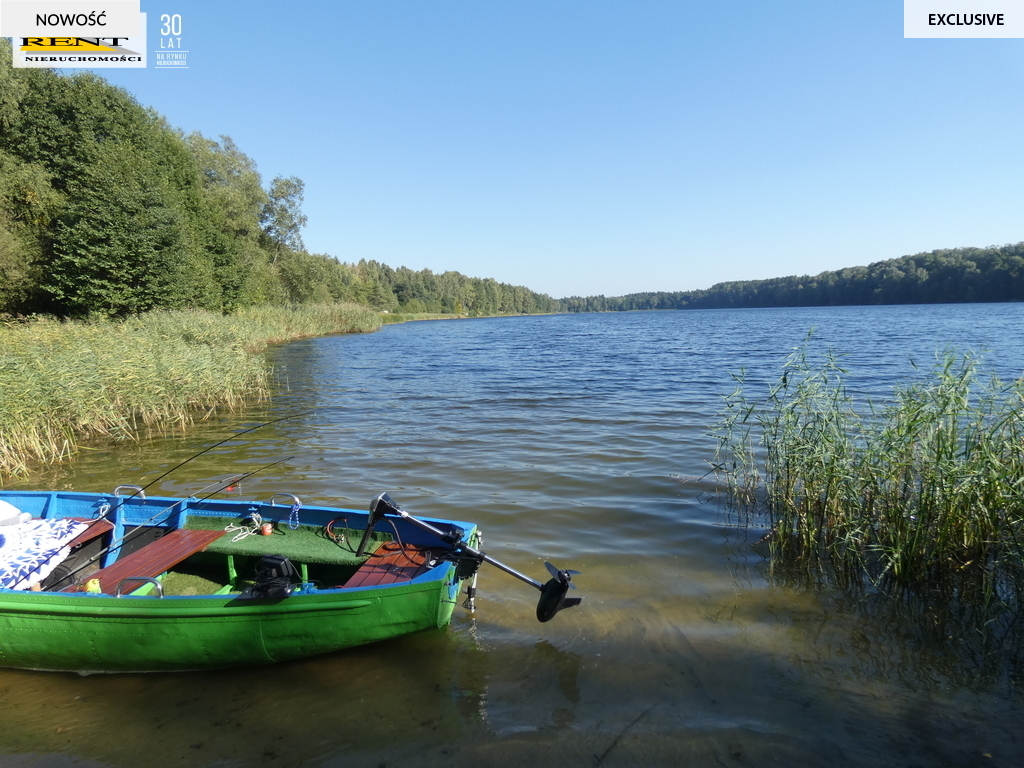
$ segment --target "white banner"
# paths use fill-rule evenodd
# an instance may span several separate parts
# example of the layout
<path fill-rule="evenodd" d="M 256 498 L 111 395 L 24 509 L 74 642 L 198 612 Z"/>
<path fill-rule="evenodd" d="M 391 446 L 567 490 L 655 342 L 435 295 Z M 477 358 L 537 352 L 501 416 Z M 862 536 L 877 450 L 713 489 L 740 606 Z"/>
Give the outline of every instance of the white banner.
<path fill-rule="evenodd" d="M 9 37 L 120 37 L 138 36 L 142 33 L 140 15 L 140 0 L 24 0 L 0 0 L 0 36 Z"/>
<path fill-rule="evenodd" d="M 904 0 L 904 38 L 1024 38 L 1024 0 Z"/>

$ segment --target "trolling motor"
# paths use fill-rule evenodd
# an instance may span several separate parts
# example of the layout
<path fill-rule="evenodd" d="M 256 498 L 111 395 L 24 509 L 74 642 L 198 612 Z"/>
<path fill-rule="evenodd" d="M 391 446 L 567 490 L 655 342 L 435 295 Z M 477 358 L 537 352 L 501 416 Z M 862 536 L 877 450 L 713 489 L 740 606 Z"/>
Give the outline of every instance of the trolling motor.
<path fill-rule="evenodd" d="M 560 610 L 579 605 L 583 599 L 578 597 L 570 598 L 566 596 L 569 589 L 577 589 L 571 582 L 571 577 L 580 573 L 574 570 L 558 570 L 550 562 L 543 563 L 553 578 L 543 584 L 509 567 L 480 551 L 468 546 L 463 540 L 464 533 L 460 528 L 453 531 L 443 531 L 397 507 L 387 493 L 381 493 L 370 502 L 370 513 L 365 530 L 357 551 L 357 556 L 362 558 L 375 525 L 388 514 L 395 515 L 436 536 L 452 546 L 456 557 L 461 561 L 473 561 L 478 568 L 479 563 L 486 562 L 538 589 L 541 593 L 536 612 L 539 622 L 547 622 Z"/>

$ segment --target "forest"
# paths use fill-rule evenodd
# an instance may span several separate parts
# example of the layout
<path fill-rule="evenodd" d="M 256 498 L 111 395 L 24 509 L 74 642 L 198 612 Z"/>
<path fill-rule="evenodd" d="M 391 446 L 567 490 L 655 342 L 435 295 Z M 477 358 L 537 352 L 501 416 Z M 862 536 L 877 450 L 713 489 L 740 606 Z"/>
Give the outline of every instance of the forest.
<path fill-rule="evenodd" d="M 561 299 L 565 312 L 585 312 L 666 309 L 699 309 L 986 302 L 1024 301 L 1024 242 L 1012 245 L 938 250 L 810 276 L 792 276 L 759 280 L 724 282 L 703 290 L 637 293 L 618 297 L 592 296 Z"/>
<path fill-rule="evenodd" d="M 1024 244 L 934 251 L 816 275 L 729 282 L 698 290 L 555 299 L 523 287 L 448 271 L 441 273 L 307 252 L 302 239 L 304 183 L 298 177 L 278 177 L 265 184 L 254 162 L 227 136 L 210 139 L 197 133 L 185 135 L 125 91 L 86 70 L 68 76 L 51 69 L 12 69 L 9 41 L 0 38 L 0 316 L 48 314 L 59 317 L 124 317 L 151 310 L 196 308 L 230 313 L 249 306 L 354 302 L 387 312 L 456 314 L 466 316 L 565 312 L 1007 301 L 1024 301 Z"/>
<path fill-rule="evenodd" d="M 125 91 L 86 71 L 66 75 L 50 69 L 12 69 L 9 40 L 0 39 L 0 313 L 10 315 L 48 314 L 63 317 L 123 317 L 156 309 L 198 308 L 228 313 L 248 306 L 356 301 L 379 310 L 484 315 L 559 311 L 559 302 L 524 288 L 451 272 L 412 271 L 361 259 L 348 264 L 331 255 L 307 253 L 302 240 L 304 183 L 296 177 L 278 177 L 265 185 L 254 162 L 228 137 L 211 138 L 180 132 Z"/>

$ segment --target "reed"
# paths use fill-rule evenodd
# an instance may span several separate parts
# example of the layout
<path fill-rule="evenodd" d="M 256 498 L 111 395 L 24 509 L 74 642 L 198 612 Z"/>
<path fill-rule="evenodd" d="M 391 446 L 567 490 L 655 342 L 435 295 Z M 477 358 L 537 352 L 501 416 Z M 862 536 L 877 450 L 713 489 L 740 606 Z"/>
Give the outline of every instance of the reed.
<path fill-rule="evenodd" d="M 0 478 L 27 471 L 34 463 L 55 461 L 71 456 L 84 441 L 98 438 L 137 439 L 142 429 L 179 429 L 219 408 L 235 409 L 245 403 L 270 396 L 270 372 L 261 354 L 269 344 L 310 336 L 375 330 L 379 325 L 375 311 L 356 305 L 304 305 L 296 307 L 255 307 L 227 316 L 200 310 L 160 311 L 116 321 L 62 322 L 48 317 L 0 328 Z"/>
<path fill-rule="evenodd" d="M 381 314 L 381 322 L 384 324 L 396 324 L 413 321 L 424 320 L 459 319 L 464 318 L 466 315 L 437 313 L 408 313 L 397 312 L 393 313 Z"/>
<path fill-rule="evenodd" d="M 942 353 L 934 367 L 917 380 L 896 385 L 887 404 L 857 403 L 848 393 L 839 359 L 832 354 L 812 363 L 806 344 L 786 360 L 780 378 L 760 398 L 749 398 L 742 374 L 713 432 L 719 442 L 716 462 L 733 503 L 750 517 L 766 521 L 769 531 L 765 539 L 771 567 L 838 584 L 935 597 L 965 605 L 1007 608 L 1016 616 L 1024 591 L 1024 382 L 1005 383 L 983 373 L 974 354 Z"/>

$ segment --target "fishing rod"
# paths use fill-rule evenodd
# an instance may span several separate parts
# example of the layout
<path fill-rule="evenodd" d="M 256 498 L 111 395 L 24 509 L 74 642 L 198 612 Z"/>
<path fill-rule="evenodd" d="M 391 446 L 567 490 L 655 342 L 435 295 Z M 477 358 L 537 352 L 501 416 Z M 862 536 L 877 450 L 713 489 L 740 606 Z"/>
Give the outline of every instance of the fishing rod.
<path fill-rule="evenodd" d="M 205 453 L 238 437 L 278 422 L 310 414 L 311 410 L 291 414 L 259 424 L 231 435 L 226 438 L 211 445 L 198 452 L 161 474 L 144 486 L 124 486 L 135 488 L 134 492 L 126 498 L 130 499 L 140 496 L 145 500 L 145 491 L 161 480 Z M 68 575 L 73 576 L 99 558 L 130 540 L 130 536 L 164 512 L 170 512 L 181 500 L 165 510 L 162 510 L 148 520 L 143 522 L 132 531 L 99 552 Z M 228 482 L 221 481 L 205 487 L 197 493 L 201 493 L 211 487 L 218 485 L 222 487 L 200 501 L 204 501 L 228 487 L 262 470 L 289 460 L 294 457 L 269 464 L 250 473 L 237 476 Z"/>
<path fill-rule="evenodd" d="M 579 605 L 582 601 L 580 597 L 571 598 L 566 596 L 568 590 L 577 588 L 571 581 L 571 577 L 581 572 L 573 570 L 559 570 L 549 562 L 544 563 L 552 578 L 544 585 L 463 542 L 464 532 L 458 528 L 453 531 L 445 531 L 417 518 L 398 507 L 385 492 L 371 500 L 367 525 L 357 551 L 357 557 L 362 557 L 375 525 L 388 514 L 395 515 L 436 536 L 453 547 L 452 557 L 459 561 L 471 561 L 478 564 L 486 562 L 541 591 L 536 613 L 538 620 L 542 622 L 549 621 L 558 611 Z"/>
<path fill-rule="evenodd" d="M 167 476 L 205 453 L 238 437 L 245 434 L 282 421 L 310 414 L 312 410 L 290 414 L 252 427 L 235 433 L 224 439 L 207 447 L 191 456 L 177 465 L 169 469 L 144 486 L 136 490 L 129 498 L 133 498 L 142 493 Z"/>
<path fill-rule="evenodd" d="M 152 522 L 161 515 L 170 513 L 175 507 L 190 499 L 181 499 L 170 506 L 159 510 L 148 519 L 140 523 L 131 531 L 101 550 L 65 576 L 60 581 L 70 579 L 101 557 L 130 541 L 138 534 L 143 527 Z M 292 456 L 285 459 L 273 462 L 246 473 L 213 483 L 200 490 L 199 493 L 217 485 L 217 490 L 200 499 L 196 499 L 194 503 L 202 503 L 226 488 L 268 468 L 287 462 L 296 457 Z"/>

